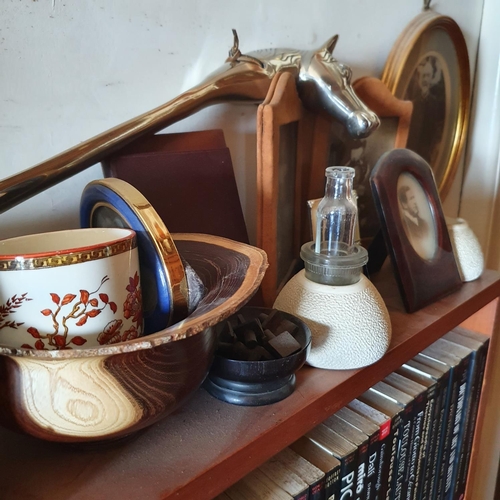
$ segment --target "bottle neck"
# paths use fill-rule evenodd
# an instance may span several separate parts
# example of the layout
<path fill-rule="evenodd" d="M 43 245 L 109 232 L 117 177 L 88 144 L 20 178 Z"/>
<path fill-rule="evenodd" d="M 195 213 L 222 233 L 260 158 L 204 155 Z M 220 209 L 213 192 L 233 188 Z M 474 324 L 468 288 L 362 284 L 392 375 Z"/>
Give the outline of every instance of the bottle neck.
<path fill-rule="evenodd" d="M 343 198 L 352 199 L 352 178 L 349 176 L 342 176 L 332 177 L 328 176 L 326 182 L 325 193 L 326 197 L 338 199 Z"/>

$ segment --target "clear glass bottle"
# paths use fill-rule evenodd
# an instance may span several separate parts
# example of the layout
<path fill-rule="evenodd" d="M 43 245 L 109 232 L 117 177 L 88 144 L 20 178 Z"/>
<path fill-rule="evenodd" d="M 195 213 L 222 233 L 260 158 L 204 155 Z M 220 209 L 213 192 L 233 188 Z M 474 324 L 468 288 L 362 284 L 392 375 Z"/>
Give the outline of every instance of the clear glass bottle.
<path fill-rule="evenodd" d="M 355 170 L 350 167 L 327 167 L 325 174 L 327 178 L 324 197 L 317 208 L 315 252 L 322 255 L 335 256 L 347 255 L 352 251 L 355 240 L 355 232 L 357 221 L 357 207 L 353 195 L 352 187 Z"/>

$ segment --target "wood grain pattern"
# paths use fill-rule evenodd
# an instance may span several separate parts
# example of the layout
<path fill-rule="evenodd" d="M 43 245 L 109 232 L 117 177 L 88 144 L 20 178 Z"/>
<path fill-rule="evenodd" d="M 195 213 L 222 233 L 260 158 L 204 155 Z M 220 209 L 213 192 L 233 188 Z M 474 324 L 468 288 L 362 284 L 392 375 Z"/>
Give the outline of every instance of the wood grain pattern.
<path fill-rule="evenodd" d="M 150 425 L 167 415 L 184 402 L 205 378 L 213 358 L 216 337 L 213 326 L 240 308 L 251 296 L 259 285 L 266 267 L 266 256 L 261 250 L 220 237 L 188 234 L 176 236 L 176 243 L 181 254 L 198 273 L 206 288 L 207 292 L 195 311 L 182 322 L 149 336 L 103 348 L 59 351 L 33 351 L 0 348 L 0 423 L 15 430 L 51 441 L 77 442 L 117 439 Z"/>
<path fill-rule="evenodd" d="M 300 139 L 299 121 L 304 113 L 297 91 L 294 77 L 287 72 L 276 76 L 265 99 L 258 109 L 257 116 L 257 245 L 267 252 L 269 260 L 269 268 L 262 282 L 262 294 L 265 306 L 270 307 L 282 287 L 298 269 L 300 244 L 302 208 L 306 201 L 302 196 L 302 176 L 306 166 L 306 159 L 300 152 L 303 145 Z M 284 139 L 282 126 L 297 123 L 297 144 L 280 144 Z M 283 179 L 294 182 L 293 199 L 282 201 Z M 294 164 L 289 164 L 280 154 L 284 145 L 290 151 L 296 151 Z M 293 235 L 280 235 L 280 229 L 285 225 L 291 225 Z M 285 271 L 279 272 L 279 267 L 284 267 Z"/>
<path fill-rule="evenodd" d="M 390 350 L 380 362 L 360 370 L 344 371 L 328 371 L 305 367 L 298 372 L 297 389 L 288 399 L 266 407 L 240 407 L 226 404 L 213 398 L 201 388 L 186 405 L 133 440 L 117 444 L 112 448 L 86 451 L 39 441 L 0 429 L 0 464 L 3 500 L 30 498 L 57 500 L 70 499 L 110 500 L 115 498 L 180 499 L 210 499 L 292 442 L 445 333 L 500 295 L 500 274 L 487 270 L 479 280 L 465 284 L 460 290 L 413 314 L 405 314 L 394 279 L 387 275 L 378 277 L 378 286 L 390 303 L 389 309 L 393 326 L 393 338 Z"/>

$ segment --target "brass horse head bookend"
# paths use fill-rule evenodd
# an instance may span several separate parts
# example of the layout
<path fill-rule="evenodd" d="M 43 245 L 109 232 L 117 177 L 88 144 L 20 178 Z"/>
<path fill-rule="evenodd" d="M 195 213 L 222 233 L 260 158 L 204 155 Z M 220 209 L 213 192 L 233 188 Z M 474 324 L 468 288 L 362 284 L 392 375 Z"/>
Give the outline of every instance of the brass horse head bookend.
<path fill-rule="evenodd" d="M 306 108 L 316 112 L 326 113 L 341 122 L 353 137 L 366 137 L 379 125 L 379 119 L 357 97 L 351 86 L 351 70 L 331 56 L 339 36 L 334 36 L 318 50 L 304 52 L 292 49 L 269 49 L 257 51 L 245 55 L 240 52 L 238 36 L 233 29 L 234 44 L 224 65 L 198 85 L 157 108 L 113 128 L 27 170 L 0 181 L 0 214 L 44 190 L 98 162 L 137 138 L 149 134 L 153 134 L 207 106 L 218 102 L 237 101 L 259 102 L 264 100 L 270 87 L 273 77 L 280 72 L 290 72 L 295 78 L 299 94 Z"/>

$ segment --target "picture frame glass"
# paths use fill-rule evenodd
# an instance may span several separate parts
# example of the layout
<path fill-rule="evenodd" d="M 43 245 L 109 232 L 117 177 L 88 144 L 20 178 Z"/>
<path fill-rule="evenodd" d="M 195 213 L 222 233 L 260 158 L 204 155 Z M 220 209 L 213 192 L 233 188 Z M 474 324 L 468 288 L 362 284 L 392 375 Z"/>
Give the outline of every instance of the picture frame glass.
<path fill-rule="evenodd" d="M 445 198 L 449 191 L 453 182 L 465 141 L 469 112 L 470 90 L 470 70 L 466 43 L 459 27 L 453 19 L 428 11 L 416 17 L 401 34 L 386 62 L 382 79 L 397 98 L 412 101 L 413 109 L 406 147 L 420 155 L 432 168 L 441 197 Z"/>
<path fill-rule="evenodd" d="M 414 107 L 411 120 L 407 147 L 420 155 L 431 165 L 437 179 L 442 179 L 445 175 L 454 144 L 454 137 L 460 110 L 460 81 L 458 57 L 453 43 L 448 33 L 443 30 L 437 29 L 424 34 L 409 55 L 407 66 L 411 70 L 403 73 L 398 87 L 397 94 L 408 100 L 412 101 Z"/>
<path fill-rule="evenodd" d="M 402 172 L 399 176 L 397 182 L 397 193 L 399 214 L 404 230 L 405 234 L 413 249 L 421 258 L 428 261 L 433 259 L 436 255 L 438 248 L 438 234 L 432 207 L 423 188 L 414 176 L 407 172 Z"/>

